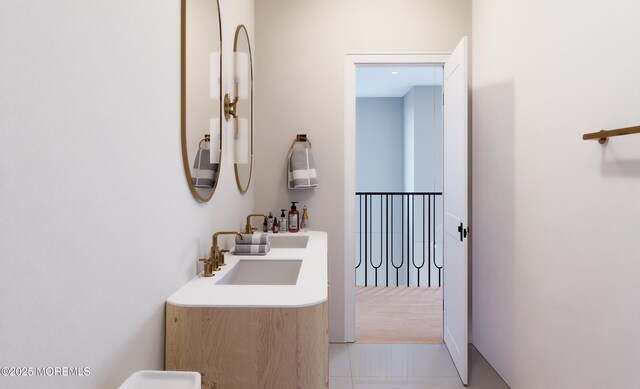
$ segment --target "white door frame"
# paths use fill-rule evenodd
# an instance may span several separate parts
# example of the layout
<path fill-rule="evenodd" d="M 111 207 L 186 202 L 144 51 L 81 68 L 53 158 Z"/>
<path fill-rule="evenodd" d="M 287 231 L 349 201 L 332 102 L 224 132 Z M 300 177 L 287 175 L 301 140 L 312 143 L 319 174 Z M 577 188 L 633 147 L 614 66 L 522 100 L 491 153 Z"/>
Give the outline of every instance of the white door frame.
<path fill-rule="evenodd" d="M 344 342 L 355 342 L 355 246 L 353 236 L 355 229 L 355 204 L 356 160 L 355 156 L 356 146 L 356 65 L 394 65 L 398 64 L 415 65 L 438 65 L 443 66 L 451 53 L 346 53 L 345 58 L 345 115 L 344 148 L 345 152 L 344 185 L 345 190 L 344 195 L 345 210 L 344 215 L 344 267 L 344 310 Z"/>

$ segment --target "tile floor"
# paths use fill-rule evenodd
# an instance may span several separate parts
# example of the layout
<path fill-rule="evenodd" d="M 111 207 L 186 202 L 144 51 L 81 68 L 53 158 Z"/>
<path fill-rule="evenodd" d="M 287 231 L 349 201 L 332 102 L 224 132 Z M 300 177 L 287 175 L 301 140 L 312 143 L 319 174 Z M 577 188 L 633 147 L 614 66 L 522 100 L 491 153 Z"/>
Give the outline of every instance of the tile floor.
<path fill-rule="evenodd" d="M 444 344 L 355 344 L 330 344 L 329 351 L 330 361 L 329 376 L 329 389 L 461 389 L 465 388 L 478 389 L 509 389 L 508 385 L 503 381 L 491 366 L 474 347 L 470 345 L 470 381 L 467 387 L 463 386 Z"/>

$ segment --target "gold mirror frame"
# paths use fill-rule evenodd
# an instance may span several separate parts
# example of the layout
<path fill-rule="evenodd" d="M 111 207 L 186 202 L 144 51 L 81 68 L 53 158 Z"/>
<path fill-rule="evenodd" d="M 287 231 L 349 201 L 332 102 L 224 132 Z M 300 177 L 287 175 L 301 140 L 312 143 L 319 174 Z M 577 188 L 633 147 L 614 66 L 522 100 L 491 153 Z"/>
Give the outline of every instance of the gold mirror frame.
<path fill-rule="evenodd" d="M 220 140 L 219 145 L 219 156 L 217 176 L 209 195 L 204 196 L 199 193 L 192 180 L 193 178 L 191 171 L 191 161 L 189 161 L 187 132 L 186 101 L 186 38 L 186 32 L 187 28 L 186 21 L 186 4 L 187 0 L 181 0 L 181 101 L 180 105 L 181 113 L 181 144 L 183 165 L 188 185 L 193 196 L 200 202 L 208 202 L 213 196 L 216 190 L 219 180 L 222 164 L 222 145 L 223 141 L 222 132 L 222 37 L 222 30 L 219 0 L 215 0 L 216 6 L 218 22 L 218 35 L 220 52 L 219 63 L 219 74 L 218 107 L 219 111 L 218 115 L 219 119 L 218 127 Z M 201 144 L 205 139 L 200 141 Z"/>
<path fill-rule="evenodd" d="M 250 150 L 249 169 L 249 174 L 245 186 L 241 181 L 239 169 L 237 163 L 234 163 L 234 168 L 236 183 L 239 191 L 243 194 L 247 192 L 251 182 L 254 156 L 254 135 L 253 104 L 254 100 L 253 85 L 253 75 L 252 52 L 248 33 L 244 25 L 238 25 L 235 32 L 233 52 L 237 52 L 240 34 L 243 32 L 246 39 L 249 61 L 249 81 L 250 93 L 249 112 L 250 116 L 249 121 Z M 238 84 L 234 82 L 235 88 L 235 93 L 236 99 L 239 94 L 238 91 Z M 238 123 L 238 119 L 235 119 L 235 130 L 237 134 L 239 125 Z M 236 105 L 236 114 L 240 114 L 237 110 L 237 102 Z"/>

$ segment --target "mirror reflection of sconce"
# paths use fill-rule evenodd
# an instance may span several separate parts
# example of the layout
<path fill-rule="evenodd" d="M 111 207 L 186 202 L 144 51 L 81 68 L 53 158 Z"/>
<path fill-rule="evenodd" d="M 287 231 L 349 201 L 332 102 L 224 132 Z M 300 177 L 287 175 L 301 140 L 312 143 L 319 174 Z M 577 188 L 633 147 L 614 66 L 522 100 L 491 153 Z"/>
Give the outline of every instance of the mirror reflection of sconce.
<path fill-rule="evenodd" d="M 249 47 L 247 31 L 244 25 L 239 25 L 236 31 L 234 46 L 234 53 L 233 57 L 234 63 L 234 88 L 236 96 L 232 99 L 227 92 L 224 97 L 224 101 L 225 119 L 228 121 L 232 117 L 238 119 L 237 107 L 238 101 L 249 99 L 250 79 L 250 49 L 246 52 L 238 50 L 240 33 L 243 32 L 244 37 L 243 41 L 246 41 L 246 46 Z"/>
<path fill-rule="evenodd" d="M 237 95 L 232 101 L 230 98 L 228 92 L 224 97 L 224 103 L 225 121 L 229 121 L 231 117 L 235 118 L 239 117 L 237 115 L 236 108 L 238 100 L 238 99 Z"/>
<path fill-rule="evenodd" d="M 252 176 L 253 154 L 253 85 L 252 56 L 248 32 L 244 25 L 239 25 L 236 30 L 233 51 L 233 90 L 235 94 L 233 100 L 226 94 L 225 99 L 225 119 L 234 118 L 233 149 L 234 165 L 237 187 L 241 193 L 247 193 Z"/>

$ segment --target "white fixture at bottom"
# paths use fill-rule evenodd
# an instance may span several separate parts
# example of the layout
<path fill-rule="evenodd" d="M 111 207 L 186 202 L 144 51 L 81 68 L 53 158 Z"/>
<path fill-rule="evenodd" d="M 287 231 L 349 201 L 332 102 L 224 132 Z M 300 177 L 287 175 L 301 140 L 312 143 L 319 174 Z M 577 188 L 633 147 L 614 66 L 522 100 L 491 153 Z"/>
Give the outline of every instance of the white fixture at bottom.
<path fill-rule="evenodd" d="M 144 370 L 133 373 L 118 389 L 201 389 L 201 376 L 199 372 L 175 371 L 164 371 Z"/>

